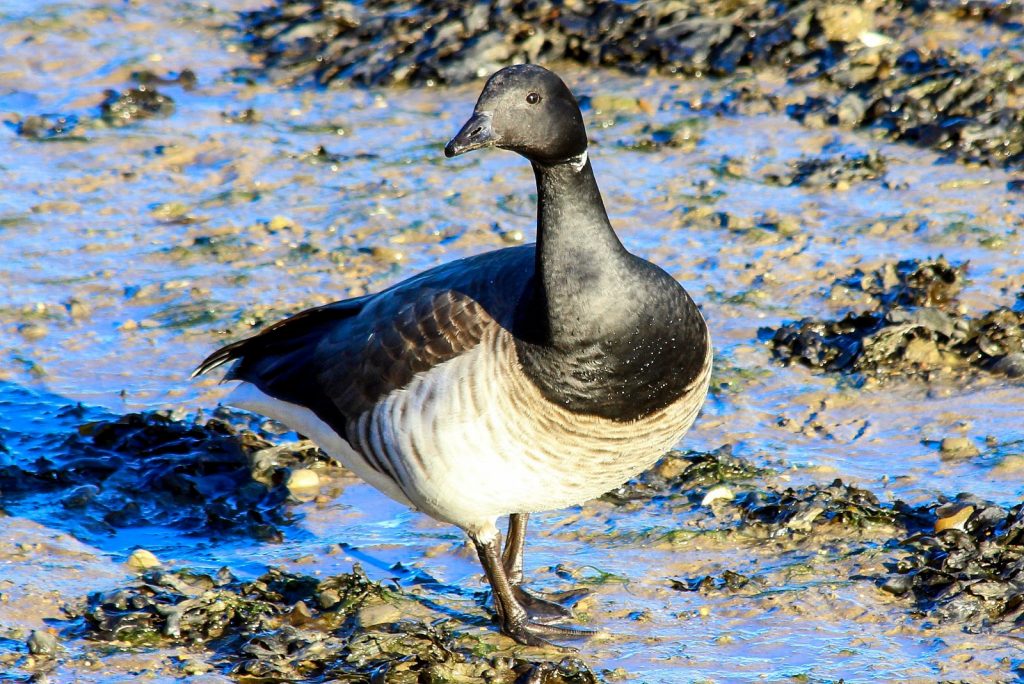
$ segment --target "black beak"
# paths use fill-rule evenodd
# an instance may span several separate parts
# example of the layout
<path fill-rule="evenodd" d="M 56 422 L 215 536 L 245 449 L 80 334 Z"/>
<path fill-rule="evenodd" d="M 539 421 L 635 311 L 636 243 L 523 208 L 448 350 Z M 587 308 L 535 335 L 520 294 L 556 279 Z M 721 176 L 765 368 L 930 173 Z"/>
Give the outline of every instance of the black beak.
<path fill-rule="evenodd" d="M 459 132 L 446 146 L 444 151 L 446 157 L 450 158 L 467 152 L 496 144 L 498 139 L 492 128 L 492 115 L 488 112 L 474 112 L 473 116 L 467 121 Z"/>

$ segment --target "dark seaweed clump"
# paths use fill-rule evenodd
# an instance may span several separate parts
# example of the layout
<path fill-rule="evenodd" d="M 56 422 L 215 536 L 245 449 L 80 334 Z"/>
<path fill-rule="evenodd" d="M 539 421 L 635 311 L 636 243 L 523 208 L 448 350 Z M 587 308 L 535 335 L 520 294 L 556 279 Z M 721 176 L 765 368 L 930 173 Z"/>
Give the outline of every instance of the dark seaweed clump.
<path fill-rule="evenodd" d="M 870 152 L 865 154 L 802 158 L 793 163 L 788 173 L 768 176 L 766 180 L 771 183 L 788 187 L 797 186 L 816 188 L 836 188 L 840 183 L 851 184 L 859 182 L 884 178 L 887 162 L 884 156 L 876 152 Z"/>
<path fill-rule="evenodd" d="M 753 583 L 757 586 L 761 586 L 761 582 L 759 578 L 746 575 L 726 569 L 719 578 L 709 575 L 691 578 L 674 579 L 670 580 L 672 588 L 680 591 L 697 592 L 704 594 L 709 594 L 724 591 L 736 592 Z"/>
<path fill-rule="evenodd" d="M 811 485 L 798 489 L 788 488 L 784 490 L 771 489 L 750 491 L 740 494 L 733 504 L 742 512 L 743 526 L 739 529 L 744 535 L 773 538 L 796 533 L 805 533 L 822 526 L 841 525 L 844 530 L 864 529 L 870 526 L 882 526 L 906 529 L 916 529 L 923 525 L 921 515 L 901 502 L 883 505 L 872 492 L 837 480 L 828 485 Z"/>
<path fill-rule="evenodd" d="M 979 369 L 1016 376 L 1024 373 L 1024 313 L 1003 306 L 974 319 L 962 314 L 955 308 L 955 296 L 962 287 L 965 265 L 953 266 L 940 259 L 935 261 L 902 261 L 869 274 L 858 273 L 836 282 L 837 286 L 860 291 L 870 296 L 875 304 L 873 310 L 848 313 L 839 320 L 805 319 L 773 329 L 763 328 L 761 334 L 779 360 L 786 364 L 796 363 L 830 372 L 850 372 L 881 379 L 910 376 L 928 378 L 935 373 Z"/>
<path fill-rule="evenodd" d="M 479 78 L 509 63 L 570 60 L 591 66 L 615 67 L 630 72 L 725 76 L 743 68 L 780 67 L 793 83 L 820 82 L 830 91 L 789 107 L 789 114 L 800 119 L 851 127 L 871 126 L 886 131 L 890 137 L 942 150 L 960 158 L 996 164 L 1016 164 L 1024 160 L 1024 113 L 1012 100 L 1024 71 L 1024 65 L 1008 51 L 992 50 L 983 61 L 946 45 L 928 51 L 903 47 L 904 39 L 933 20 L 936 11 L 989 22 L 999 30 L 1012 30 L 1022 19 L 1021 7 L 1009 2 L 999 9 L 978 3 L 942 2 L 863 1 L 840 5 L 819 0 L 736 3 L 725 0 L 705 2 L 639 3 L 610 0 L 594 2 L 497 0 L 481 3 L 459 3 L 452 0 L 369 0 L 360 4 L 336 0 L 280 0 L 274 5 L 240 15 L 247 47 L 270 68 L 322 84 L 338 80 L 368 85 L 453 83 Z M 878 37 L 864 42 L 864 34 Z"/>
<path fill-rule="evenodd" d="M 4 122 L 10 127 L 21 137 L 37 140 L 47 140 L 66 139 L 72 137 L 79 124 L 79 117 L 75 115 L 52 114 L 28 115 L 17 122 Z"/>
<path fill-rule="evenodd" d="M 962 624 L 971 631 L 982 631 L 994 626 L 1021 625 L 1024 621 L 1024 504 L 1019 504 L 1008 510 L 963 493 L 953 502 L 935 510 L 939 518 L 970 507 L 962 523 L 937 532 L 931 531 L 913 536 L 902 544 L 911 553 L 893 567 L 894 573 L 882 582 L 882 589 L 896 595 L 912 595 L 920 612 L 940 620 Z"/>
<path fill-rule="evenodd" d="M 484 681 L 505 684 L 532 682 L 551 684 L 596 684 L 596 679 L 587 666 L 575 658 L 552 662 L 511 655 L 487 655 L 496 649 L 486 647 L 476 638 L 451 632 L 446 614 L 429 610 L 410 597 L 369 580 L 356 565 L 352 572 L 323 580 L 273 569 L 253 581 L 239 581 L 224 569 L 214 576 L 181 570 L 148 572 L 126 588 L 91 595 L 83 612 L 86 633 L 91 638 L 131 648 L 141 645 L 176 644 L 204 647 L 216 667 L 242 681 L 339 681 L 417 684 L 421 682 Z"/>
<path fill-rule="evenodd" d="M 174 111 L 174 101 L 168 96 L 159 92 L 151 85 L 143 83 L 136 87 L 124 90 L 120 93 L 114 90 L 105 90 L 105 98 L 100 107 L 101 119 L 109 125 L 119 127 L 128 125 L 142 119 L 170 116 Z"/>
<path fill-rule="evenodd" d="M 86 423 L 47 454 L 26 465 L 9 464 L 0 468 L 0 490 L 8 503 L 38 492 L 61 492 L 60 504 L 75 520 L 96 532 L 150 524 L 171 525 L 196 534 L 246 534 L 262 540 L 279 540 L 282 536 L 278 526 L 288 521 L 287 469 L 322 464 L 327 458 L 308 442 L 297 447 L 277 446 L 250 430 L 238 429 L 222 419 L 177 420 L 167 411 L 128 414 L 116 419 Z"/>

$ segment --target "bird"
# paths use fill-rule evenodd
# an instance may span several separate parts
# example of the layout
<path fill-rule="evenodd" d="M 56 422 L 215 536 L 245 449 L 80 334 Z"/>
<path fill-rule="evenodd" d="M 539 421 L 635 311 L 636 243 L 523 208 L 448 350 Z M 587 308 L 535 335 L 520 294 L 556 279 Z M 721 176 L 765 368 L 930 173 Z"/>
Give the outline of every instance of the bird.
<path fill-rule="evenodd" d="M 629 252 L 612 229 L 588 154 L 588 138 L 578 100 L 558 75 L 536 64 L 503 67 L 488 78 L 469 119 L 443 149 L 448 158 L 487 147 L 516 152 L 532 164 L 537 190 L 537 242 L 499 249 L 438 265 L 379 292 L 307 309 L 213 353 L 196 368 L 193 377 L 232 362 L 223 381 L 239 381 L 224 403 L 271 417 L 310 439 L 369 484 L 396 501 L 463 530 L 474 547 L 489 584 L 500 631 L 523 645 L 560 647 L 549 639 L 586 637 L 590 631 L 557 624 L 572 616 L 571 608 L 523 590 L 525 535 L 530 514 L 579 505 L 618 487 L 650 467 L 679 442 L 695 420 L 706 398 L 712 366 L 712 342 L 703 315 L 685 289 L 663 269 Z M 509 519 L 504 548 L 497 522 L 506 515 Z"/>

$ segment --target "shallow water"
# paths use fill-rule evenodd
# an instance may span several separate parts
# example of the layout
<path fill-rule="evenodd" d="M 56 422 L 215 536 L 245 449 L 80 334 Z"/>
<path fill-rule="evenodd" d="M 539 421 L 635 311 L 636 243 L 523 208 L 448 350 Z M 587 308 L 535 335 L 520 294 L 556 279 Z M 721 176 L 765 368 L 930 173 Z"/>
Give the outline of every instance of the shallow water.
<path fill-rule="evenodd" d="M 470 110 L 480 85 L 434 90 L 290 90 L 228 76 L 248 61 L 224 26 L 245 3 L 223 2 L 215 11 L 192 3 L 7 3 L 0 3 L 0 119 L 10 122 L 31 114 L 76 114 L 82 119 L 71 140 L 36 141 L 0 127 L 0 464 L 32 462 L 84 422 L 138 409 L 169 408 L 209 412 L 226 393 L 213 377 L 189 381 L 190 370 L 217 345 L 300 308 L 375 290 L 437 263 L 533 237 L 533 187 L 529 166 L 513 155 L 487 152 L 447 162 L 440 150 Z M 728 88 L 750 80 L 776 88 L 769 75 L 723 84 L 563 71 L 575 91 L 608 101 L 587 111 L 594 166 L 614 223 L 627 247 L 661 264 L 687 286 L 706 313 L 718 354 L 712 397 L 682 447 L 702 450 L 732 443 L 736 453 L 779 469 L 794 484 L 842 479 L 915 504 L 967 491 L 1006 505 L 1024 498 L 1021 386 L 996 378 L 862 387 L 796 367 L 778 368 L 756 335 L 759 327 L 841 310 L 828 296 L 833 277 L 896 259 L 937 256 L 971 263 L 963 305 L 976 314 L 1012 302 L 1024 283 L 1020 262 L 1023 195 L 1006 191 L 1009 173 L 948 163 L 931 153 L 837 130 L 811 130 L 777 114 L 714 114 Z M 591 665 L 636 681 L 935 680 L 1005 681 L 1019 674 L 1019 644 L 1000 634 L 972 635 L 911 616 L 908 605 L 848 576 L 882 568 L 884 549 L 850 555 L 844 541 L 817 547 L 658 540 L 657 531 L 687 528 L 693 508 L 658 500 L 624 511 L 605 503 L 535 516 L 527 560 L 539 588 L 565 589 L 565 573 L 622 578 L 600 583 L 583 607 L 587 626 L 603 631 L 581 649 Z M 447 600 L 473 608 L 457 588 L 477 589 L 480 572 L 456 530 L 410 512 L 352 479 L 332 482 L 327 501 L 302 505 L 282 544 L 207 539 L 164 528 L 91 532 L 43 495 L 4 502 L 6 535 L 0 557 L 0 653 L 23 651 L 24 630 L 59 616 L 60 603 L 121 580 L 127 553 L 141 545 L 175 566 L 228 567 L 242 577 L 274 564 L 329 575 L 360 561 L 374 577 L 392 577 L 395 562 L 425 570 L 453 589 Z M 111 129 L 95 120 L 105 88 L 126 89 L 133 71 L 178 72 L 188 67 L 199 76 L 196 90 L 157 85 L 177 103 L 173 116 Z M 765 178 L 800 156 L 876 151 L 888 158 L 887 182 L 865 181 L 842 190 L 773 186 Z M 174 677 L 163 651 L 107 658 L 97 669 L 82 659 L 87 646 L 75 641 L 51 681 L 130 681 L 140 667 L 152 681 Z M 725 569 L 756 573 L 768 584 L 759 594 L 703 594 L 672 591 L 667 578 L 720 574 Z M 691 118 L 698 137 L 692 148 L 628 149 L 645 124 L 664 125 Z M 943 459 L 936 441 L 960 433 L 974 439 L 982 453 L 969 459 Z M 798 223 L 795 235 L 755 226 L 769 209 Z M 693 206 L 730 215 L 727 228 L 694 218 Z M 250 124 L 227 120 L 251 107 L 260 119 Z"/>

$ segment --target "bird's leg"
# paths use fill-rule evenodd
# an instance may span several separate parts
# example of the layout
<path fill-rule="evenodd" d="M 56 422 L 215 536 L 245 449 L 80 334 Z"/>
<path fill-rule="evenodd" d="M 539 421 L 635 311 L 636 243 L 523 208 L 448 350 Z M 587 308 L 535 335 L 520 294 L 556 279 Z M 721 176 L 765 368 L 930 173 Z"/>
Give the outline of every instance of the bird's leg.
<path fill-rule="evenodd" d="M 554 626 L 531 621 L 525 608 L 518 602 L 505 570 L 500 552 L 500 534 L 495 531 L 493 535 L 469 534 L 492 589 L 495 607 L 501 626 L 501 631 L 521 644 L 533 646 L 555 646 L 543 637 L 578 637 L 591 635 L 590 631 Z M 562 647 L 556 647 L 566 651 L 575 650 Z"/>
<path fill-rule="evenodd" d="M 523 580 L 523 555 L 525 543 L 525 537 L 529 514 L 523 513 L 513 513 L 509 515 L 508 528 L 502 559 L 504 568 L 510 583 L 514 586 L 520 585 Z"/>
<path fill-rule="evenodd" d="M 523 559 L 526 531 L 529 513 L 514 513 L 509 516 L 508 531 L 502 556 L 502 565 L 517 602 L 526 610 L 532 620 L 544 623 L 573 617 L 572 604 L 590 593 L 587 589 L 576 589 L 554 595 L 562 603 L 543 599 L 524 590 L 521 586 L 523 579 Z"/>

